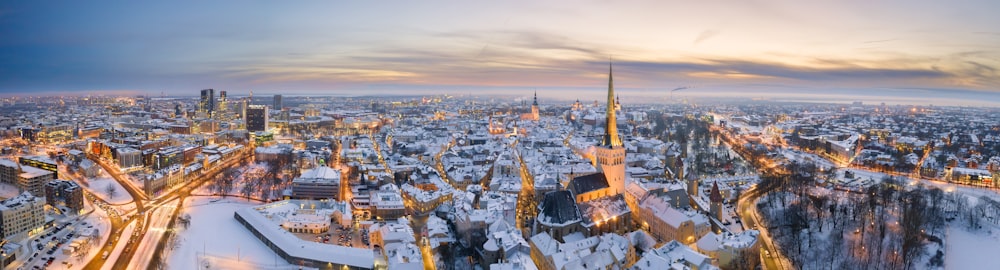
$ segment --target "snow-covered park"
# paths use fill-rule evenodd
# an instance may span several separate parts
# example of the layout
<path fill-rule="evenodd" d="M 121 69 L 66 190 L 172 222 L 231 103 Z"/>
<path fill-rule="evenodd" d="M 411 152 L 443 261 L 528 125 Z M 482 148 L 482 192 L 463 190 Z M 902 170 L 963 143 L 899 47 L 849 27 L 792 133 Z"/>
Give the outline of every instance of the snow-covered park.
<path fill-rule="evenodd" d="M 983 232 L 970 232 L 964 228 L 960 228 L 953 226 L 948 229 L 946 239 L 945 266 L 949 269 L 982 269 L 994 263 L 992 256 L 1000 253 L 1000 235 Z"/>
<path fill-rule="evenodd" d="M 186 229 L 182 226 L 178 227 L 179 231 L 174 249 L 169 251 L 167 268 L 172 269 L 186 269 L 205 268 L 205 264 L 213 264 L 208 267 L 214 269 L 242 268 L 247 269 L 291 269 L 291 265 L 279 257 L 261 242 L 242 225 L 235 220 L 234 214 L 237 209 L 260 204 L 239 198 L 201 197 L 186 198 L 180 216 L 190 215 L 190 224 Z"/>
<path fill-rule="evenodd" d="M 131 202 L 132 198 L 120 184 L 109 176 L 105 174 L 100 177 L 88 180 L 90 186 L 86 188 L 92 193 L 111 204 L 117 205 Z"/>

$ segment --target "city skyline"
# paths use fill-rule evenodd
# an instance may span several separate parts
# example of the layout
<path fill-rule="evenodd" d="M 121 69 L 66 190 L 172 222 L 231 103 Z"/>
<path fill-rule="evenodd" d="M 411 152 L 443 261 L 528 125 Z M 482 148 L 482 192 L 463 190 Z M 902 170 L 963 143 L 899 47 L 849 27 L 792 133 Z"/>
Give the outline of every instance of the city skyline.
<path fill-rule="evenodd" d="M 622 71 L 616 88 L 625 96 L 667 96 L 679 88 L 676 95 L 693 97 L 732 96 L 796 99 L 904 99 L 895 103 L 999 105 L 997 73 L 1000 18 L 991 15 L 997 4 L 985 1 L 940 2 L 924 1 L 778 3 L 767 1 L 703 3 L 631 2 L 614 5 L 605 2 L 493 3 L 451 2 L 439 7 L 405 3 L 382 5 L 366 3 L 314 3 L 292 6 L 258 2 L 230 2 L 161 4 L 9 3 L 0 8 L 0 33 L 7 38 L 0 42 L 0 95 L 115 93 L 189 95 L 202 88 L 226 89 L 236 96 L 246 89 L 265 94 L 348 95 L 381 94 L 528 94 L 536 88 L 544 99 L 571 90 L 587 90 L 587 94 L 599 100 L 604 66 L 612 56 L 616 70 Z"/>

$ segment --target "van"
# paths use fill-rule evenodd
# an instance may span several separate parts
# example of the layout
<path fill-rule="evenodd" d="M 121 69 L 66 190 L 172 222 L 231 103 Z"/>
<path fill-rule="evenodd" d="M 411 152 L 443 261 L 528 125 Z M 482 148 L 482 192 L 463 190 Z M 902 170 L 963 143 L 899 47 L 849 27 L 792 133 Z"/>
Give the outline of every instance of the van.
<path fill-rule="evenodd" d="M 109 255 L 109 251 L 105 251 L 102 256 L 102 259 L 107 259 Z"/>

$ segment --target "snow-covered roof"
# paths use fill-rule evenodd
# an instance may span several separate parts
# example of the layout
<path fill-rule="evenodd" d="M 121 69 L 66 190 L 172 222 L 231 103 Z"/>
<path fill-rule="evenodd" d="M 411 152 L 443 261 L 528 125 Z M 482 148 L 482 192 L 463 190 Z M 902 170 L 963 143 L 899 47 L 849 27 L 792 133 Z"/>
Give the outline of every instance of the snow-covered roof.
<path fill-rule="evenodd" d="M 28 179 L 34 178 L 49 174 L 52 174 L 53 172 L 46 170 L 25 165 L 21 166 L 22 174 L 20 174 L 20 177 Z"/>
<path fill-rule="evenodd" d="M 324 166 L 320 166 L 313 169 L 303 172 L 299 177 L 294 179 L 293 182 L 323 183 L 340 184 L 341 174 L 339 170 Z"/>
<path fill-rule="evenodd" d="M 293 257 L 364 268 L 373 268 L 375 259 L 372 250 L 317 243 L 300 239 L 268 219 L 258 209 L 268 208 L 268 204 L 263 206 L 242 208 L 236 211 L 235 215 L 243 220 L 263 237 L 270 241 L 272 247 L 279 249 Z"/>

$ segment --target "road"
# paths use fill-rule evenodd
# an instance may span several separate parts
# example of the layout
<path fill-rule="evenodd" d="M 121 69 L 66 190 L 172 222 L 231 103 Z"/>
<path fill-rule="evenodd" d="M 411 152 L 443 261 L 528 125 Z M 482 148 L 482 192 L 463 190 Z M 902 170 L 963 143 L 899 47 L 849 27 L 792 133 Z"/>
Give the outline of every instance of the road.
<path fill-rule="evenodd" d="M 759 222 L 760 218 L 756 207 L 756 203 L 763 195 L 754 188 L 746 192 L 739 198 L 738 207 L 738 211 L 742 224 L 748 229 L 755 229 L 761 232 L 759 239 L 761 244 L 761 260 L 765 269 L 795 269 L 791 267 L 787 267 L 786 260 L 775 246 L 767 231 L 766 226 Z"/>
<path fill-rule="evenodd" d="M 110 211 L 110 207 L 107 202 L 89 192 L 84 192 L 86 200 L 93 202 L 94 207 L 100 207 L 102 210 L 106 211 L 111 222 L 110 229 L 111 233 L 108 238 L 106 245 L 101 245 L 101 248 L 98 252 L 98 254 L 104 254 L 104 252 L 111 252 L 119 239 L 126 223 L 122 220 L 121 216 L 117 215 L 114 211 Z M 96 255 L 83 269 L 100 269 L 105 262 L 106 259 Z"/>
<path fill-rule="evenodd" d="M 759 238 L 761 247 L 760 254 L 763 269 L 794 269 L 788 261 L 774 244 L 765 226 L 760 221 L 760 216 L 757 210 L 756 205 L 757 201 L 767 194 L 760 192 L 755 186 L 740 195 L 737 212 L 745 229 L 754 229 L 760 232 Z M 783 174 L 787 173 L 772 160 L 765 157 L 754 159 L 742 148 L 734 148 L 733 150 L 745 160 L 755 165 L 761 176 L 768 172 Z M 712 132 L 719 132 L 725 142 L 731 146 L 744 144 L 738 143 L 728 133 L 712 125 Z"/>
<path fill-rule="evenodd" d="M 119 182 L 133 198 L 136 208 L 123 215 L 129 215 L 129 218 L 116 224 L 112 222 L 112 235 L 114 240 L 102 248 L 101 253 L 113 251 L 120 243 L 119 239 L 124 228 L 121 224 L 128 224 L 135 221 L 136 229 L 131 235 L 127 235 L 128 240 L 125 244 L 123 253 L 117 258 L 110 269 L 131 269 L 144 267 L 129 264 L 140 248 L 140 244 L 144 245 L 142 250 L 149 250 L 148 244 L 156 246 L 155 254 L 161 253 L 162 245 L 158 242 L 165 240 L 160 237 L 156 243 L 143 243 L 143 239 L 150 227 L 146 221 L 150 210 L 154 210 L 186 196 L 192 191 L 215 177 L 225 169 L 237 165 L 249 157 L 249 148 L 244 148 L 243 152 L 236 155 L 243 157 L 235 157 L 231 158 L 222 164 L 214 166 L 204 171 L 192 181 L 188 181 L 182 186 L 173 190 L 169 193 L 150 201 L 147 195 L 131 182 L 116 166 L 110 165 L 100 158 L 89 157 L 96 163 L 106 170 L 114 180 Z M 100 269 L 107 263 L 101 257 L 97 257 L 88 263 L 85 269 Z M 174 211 L 169 220 L 175 220 L 177 211 Z"/>
<path fill-rule="evenodd" d="M 141 214 L 146 210 L 143 198 L 147 198 L 143 192 L 139 191 L 131 181 L 124 176 L 117 166 L 112 166 L 100 158 L 89 156 L 89 158 L 103 168 L 116 181 L 124 187 L 129 195 L 133 198 L 133 201 L 136 205 L 135 211 L 140 215 L 132 215 L 122 222 L 117 226 L 112 222 L 112 233 L 114 240 L 108 245 L 104 246 L 100 252 L 111 252 L 120 242 L 121 233 L 125 230 L 120 224 L 127 224 L 135 221 L 137 226 L 143 227 L 144 223 L 144 216 Z M 137 241 L 137 233 L 126 235 L 128 239 L 125 250 L 114 264 L 112 269 L 126 269 L 128 260 L 122 260 L 122 257 L 131 258 L 135 249 L 134 248 Z M 87 264 L 86 269 L 99 269 L 105 264 L 104 259 L 97 257 Z M 112 221 L 116 220 L 113 216 Z"/>

